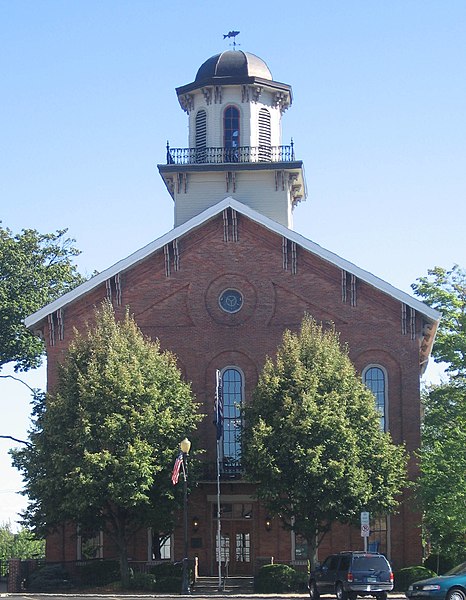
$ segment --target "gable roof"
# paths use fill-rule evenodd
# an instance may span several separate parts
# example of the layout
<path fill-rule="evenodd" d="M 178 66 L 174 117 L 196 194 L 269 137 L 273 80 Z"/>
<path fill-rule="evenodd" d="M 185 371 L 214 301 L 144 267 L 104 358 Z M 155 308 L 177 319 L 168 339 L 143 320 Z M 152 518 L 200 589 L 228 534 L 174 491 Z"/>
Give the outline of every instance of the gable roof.
<path fill-rule="evenodd" d="M 172 241 L 186 234 L 221 213 L 224 209 L 229 207 L 266 228 L 294 242 L 304 249 L 326 261 L 344 270 L 377 289 L 421 313 L 432 326 L 428 349 L 429 354 L 440 316 L 439 312 L 381 279 L 306 238 L 232 198 L 228 197 L 211 207 L 120 261 L 26 318 L 25 326 L 32 329 L 50 314 L 72 303 L 112 277 L 131 268 Z"/>

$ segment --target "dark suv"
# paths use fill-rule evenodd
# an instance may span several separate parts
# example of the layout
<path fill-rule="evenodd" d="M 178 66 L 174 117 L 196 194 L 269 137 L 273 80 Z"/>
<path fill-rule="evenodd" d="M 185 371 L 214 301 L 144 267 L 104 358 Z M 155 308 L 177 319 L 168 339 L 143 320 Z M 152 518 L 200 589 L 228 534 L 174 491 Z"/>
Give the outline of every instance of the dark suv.
<path fill-rule="evenodd" d="M 311 600 L 318 600 L 321 594 L 335 594 L 338 600 L 355 600 L 357 596 L 374 596 L 379 600 L 386 600 L 388 591 L 392 590 L 394 581 L 392 569 L 388 561 L 384 555 L 378 553 L 362 552 L 341 552 L 341 553 L 328 556 L 321 565 L 311 572 L 308 586 Z"/>

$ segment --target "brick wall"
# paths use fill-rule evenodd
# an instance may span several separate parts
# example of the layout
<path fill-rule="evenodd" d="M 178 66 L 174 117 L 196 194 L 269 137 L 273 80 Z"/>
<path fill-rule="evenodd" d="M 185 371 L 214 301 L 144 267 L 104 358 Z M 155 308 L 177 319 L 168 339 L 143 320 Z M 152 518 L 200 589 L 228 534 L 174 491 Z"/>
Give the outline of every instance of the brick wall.
<path fill-rule="evenodd" d="M 359 372 L 369 364 L 380 364 L 386 369 L 388 382 L 388 421 L 395 443 L 404 442 L 411 453 L 419 446 L 420 425 L 419 376 L 419 336 L 402 335 L 400 302 L 359 280 L 356 284 L 356 305 L 342 301 L 342 274 L 339 268 L 298 247 L 296 273 L 283 269 L 283 238 L 238 214 L 239 241 L 224 242 L 224 224 L 221 214 L 178 240 L 179 270 L 171 263 L 170 276 L 166 276 L 163 248 L 122 275 L 122 304 L 117 308 L 121 315 L 124 305 L 129 305 L 144 333 L 160 340 L 162 347 L 176 352 L 183 375 L 191 382 L 194 393 L 204 413 L 213 414 L 215 370 L 230 366 L 238 367 L 244 375 L 246 402 L 250 401 L 251 395 L 267 355 L 274 355 L 285 328 L 297 330 L 305 311 L 324 324 L 334 322 L 343 343 L 348 343 L 350 356 Z M 406 495 L 399 514 L 392 517 L 392 560 L 397 566 L 418 564 L 421 558 L 419 519 Z M 73 327 L 80 329 L 91 319 L 94 306 L 104 299 L 106 291 L 103 285 L 65 309 L 64 338 L 48 349 L 48 373 L 50 387 L 56 382 L 56 363 L 70 341 Z M 215 526 L 206 496 L 215 492 L 207 484 L 198 488 L 190 498 L 190 519 L 196 515 L 201 521 L 196 537 L 202 537 L 202 546 L 195 550 L 199 556 L 201 574 L 212 570 Z M 254 557 L 272 555 L 278 560 L 291 560 L 291 536 L 275 523 L 270 533 L 263 530 L 263 510 L 257 505 L 251 528 Z M 324 547 L 330 551 L 362 546 L 359 533 L 342 527 L 331 536 Z M 219 307 L 218 296 L 226 288 L 239 289 L 245 298 L 243 308 L 236 314 L 226 314 Z M 206 450 L 205 461 L 215 462 L 215 434 L 210 418 L 200 424 L 199 436 Z M 71 558 L 71 537 L 63 550 L 63 540 L 58 533 L 49 539 L 46 555 L 57 557 L 60 552 Z M 180 558 L 182 550 L 181 521 L 175 532 L 175 558 Z M 410 464 L 410 476 L 416 476 L 417 466 L 413 458 Z M 146 558 L 147 540 L 145 548 L 134 553 Z M 420 319 L 416 316 L 416 326 L 420 329 Z M 231 493 L 240 493 L 237 486 Z"/>

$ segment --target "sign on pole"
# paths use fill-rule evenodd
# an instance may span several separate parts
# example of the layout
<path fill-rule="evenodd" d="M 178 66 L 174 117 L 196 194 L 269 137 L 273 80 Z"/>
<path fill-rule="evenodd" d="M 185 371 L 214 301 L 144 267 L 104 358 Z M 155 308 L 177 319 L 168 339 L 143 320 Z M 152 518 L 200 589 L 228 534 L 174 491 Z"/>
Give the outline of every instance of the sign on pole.
<path fill-rule="evenodd" d="M 361 512 L 361 535 L 364 539 L 364 551 L 367 551 L 367 546 L 368 538 L 370 534 L 370 516 L 369 512 Z"/>
<path fill-rule="evenodd" d="M 361 536 L 364 537 L 369 537 L 370 533 L 370 527 L 368 524 L 365 524 L 361 525 Z"/>

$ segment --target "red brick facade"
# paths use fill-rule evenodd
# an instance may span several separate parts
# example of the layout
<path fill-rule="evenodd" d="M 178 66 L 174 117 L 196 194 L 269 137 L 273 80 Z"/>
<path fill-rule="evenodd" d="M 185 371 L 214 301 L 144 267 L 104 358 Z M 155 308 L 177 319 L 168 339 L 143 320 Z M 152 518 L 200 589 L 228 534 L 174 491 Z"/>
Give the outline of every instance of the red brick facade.
<path fill-rule="evenodd" d="M 402 324 L 403 302 L 358 278 L 352 278 L 337 266 L 297 244 L 295 272 L 284 261 L 284 236 L 238 212 L 238 241 L 224 241 L 224 222 L 221 212 L 177 238 L 178 258 L 171 251 L 167 270 L 167 253 L 163 247 L 121 273 L 117 284 L 113 277 L 65 306 L 58 325 L 54 312 L 54 333 L 50 329 L 50 321 L 41 322 L 47 342 L 49 388 L 55 384 L 57 360 L 70 341 L 74 327 L 81 328 L 92 316 L 93 308 L 106 298 L 110 288 L 117 313 L 129 306 L 143 332 L 177 355 L 180 368 L 208 417 L 200 425 L 197 443 L 206 449 L 205 462 L 215 464 L 215 427 L 212 421 L 216 369 L 234 366 L 244 375 L 245 402 L 249 401 L 266 356 L 273 356 L 286 328 L 297 329 L 305 312 L 309 313 L 319 322 L 335 324 L 343 342 L 348 344 L 351 359 L 361 373 L 366 366 L 376 364 L 386 369 L 388 391 L 387 423 L 395 443 L 404 443 L 411 454 L 419 447 L 420 431 L 419 362 L 423 323 L 423 315 L 414 310 L 407 324 Z M 222 503 L 234 505 L 252 505 L 252 515 L 235 515 L 235 510 L 222 523 L 222 533 L 229 534 L 232 547 L 237 534 L 249 533 L 251 561 L 235 561 L 232 551 L 230 573 L 249 573 L 260 558 L 289 561 L 294 558 L 292 535 L 281 529 L 278 519 L 272 520 L 270 530 L 265 527 L 266 513 L 253 498 L 253 486 L 237 480 L 222 482 Z M 198 556 L 200 574 L 215 574 L 216 481 L 212 478 L 201 482 L 189 496 L 190 557 Z M 390 518 L 388 552 L 395 567 L 419 564 L 421 560 L 420 516 L 405 495 L 398 514 Z M 320 559 L 328 552 L 346 549 L 362 549 L 363 543 L 359 530 L 336 526 L 324 540 L 319 551 Z M 68 526 L 48 539 L 47 554 L 49 560 L 77 559 L 76 530 Z M 242 309 L 233 315 L 223 312 L 218 303 L 219 294 L 228 287 L 240 290 L 245 300 Z M 147 531 L 143 531 L 129 550 L 130 558 L 146 561 L 148 554 Z M 181 515 L 174 534 L 173 559 L 180 559 L 184 550 Z M 416 464 L 412 458 L 409 469 L 411 478 L 416 476 Z M 114 553 L 104 539 L 104 557 Z M 192 528 L 193 516 L 197 518 L 198 527 Z"/>

